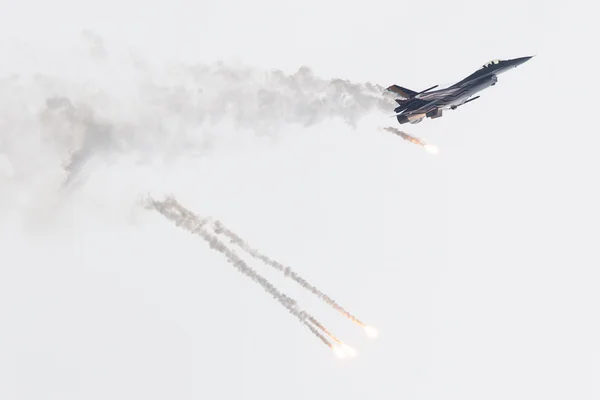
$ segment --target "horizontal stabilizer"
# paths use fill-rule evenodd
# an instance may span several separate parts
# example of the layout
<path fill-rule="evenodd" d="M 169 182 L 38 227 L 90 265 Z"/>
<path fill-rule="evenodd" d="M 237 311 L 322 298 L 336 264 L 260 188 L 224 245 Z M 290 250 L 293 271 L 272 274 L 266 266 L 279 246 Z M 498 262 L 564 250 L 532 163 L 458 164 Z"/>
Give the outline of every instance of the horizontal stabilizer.
<path fill-rule="evenodd" d="M 387 90 L 407 99 L 413 97 L 419 93 L 406 88 L 404 88 L 395 84 L 390 86 L 385 90 Z"/>

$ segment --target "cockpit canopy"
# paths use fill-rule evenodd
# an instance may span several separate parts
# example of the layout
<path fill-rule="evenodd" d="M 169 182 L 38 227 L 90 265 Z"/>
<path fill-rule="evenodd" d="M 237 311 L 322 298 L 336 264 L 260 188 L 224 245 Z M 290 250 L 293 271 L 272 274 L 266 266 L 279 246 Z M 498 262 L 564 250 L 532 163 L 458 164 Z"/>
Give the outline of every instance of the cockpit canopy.
<path fill-rule="evenodd" d="M 500 64 L 498 63 L 502 60 L 496 59 L 491 61 L 490 61 L 482 66 L 482 68 L 486 68 L 491 67 L 489 66 L 496 64 Z"/>

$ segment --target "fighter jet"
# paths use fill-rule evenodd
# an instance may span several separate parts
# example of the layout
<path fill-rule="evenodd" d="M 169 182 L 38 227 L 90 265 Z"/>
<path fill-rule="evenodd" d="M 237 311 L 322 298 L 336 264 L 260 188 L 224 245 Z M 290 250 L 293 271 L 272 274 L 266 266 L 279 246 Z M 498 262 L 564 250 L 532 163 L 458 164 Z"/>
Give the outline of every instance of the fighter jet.
<path fill-rule="evenodd" d="M 389 86 L 386 90 L 403 97 L 395 100 L 399 105 L 394 111 L 399 124 L 410 123 L 415 124 L 421 122 L 425 117 L 433 119 L 441 117 L 444 109 L 454 110 L 463 105 L 479 98 L 481 96 L 471 97 L 482 90 L 495 85 L 498 80 L 497 76 L 524 63 L 534 56 L 530 56 L 507 60 L 494 60 L 487 63 L 466 78 L 446 88 L 432 91 L 440 85 L 433 86 L 425 90 L 418 92 L 396 85 Z"/>

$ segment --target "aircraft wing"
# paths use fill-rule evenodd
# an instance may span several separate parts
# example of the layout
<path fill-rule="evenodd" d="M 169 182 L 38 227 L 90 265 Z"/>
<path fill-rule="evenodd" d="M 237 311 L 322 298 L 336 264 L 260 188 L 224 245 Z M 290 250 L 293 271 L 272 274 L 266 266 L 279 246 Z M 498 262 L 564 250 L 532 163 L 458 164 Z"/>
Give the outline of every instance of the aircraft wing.
<path fill-rule="evenodd" d="M 448 89 L 444 89 L 440 91 L 431 93 L 423 93 L 416 97 L 423 102 L 415 111 L 416 113 L 433 111 L 436 108 L 443 108 L 447 106 L 451 103 L 451 97 L 461 90 L 459 88 L 452 88 Z"/>
<path fill-rule="evenodd" d="M 460 91 L 460 88 L 451 88 L 447 89 L 443 89 L 439 91 L 436 92 L 420 94 L 416 97 L 422 100 L 430 100 L 432 101 L 437 100 L 441 100 L 448 96 Z"/>

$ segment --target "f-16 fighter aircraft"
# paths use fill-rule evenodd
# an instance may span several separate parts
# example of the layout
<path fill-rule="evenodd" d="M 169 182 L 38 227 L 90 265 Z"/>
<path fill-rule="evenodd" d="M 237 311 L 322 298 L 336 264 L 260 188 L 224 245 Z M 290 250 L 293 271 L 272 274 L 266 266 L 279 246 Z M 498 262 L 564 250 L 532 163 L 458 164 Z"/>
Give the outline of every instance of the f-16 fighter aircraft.
<path fill-rule="evenodd" d="M 464 79 L 446 88 L 433 91 L 438 85 L 433 86 L 419 93 L 397 85 L 388 86 L 387 90 L 404 98 L 395 100 L 399 105 L 394 111 L 397 119 L 400 124 L 409 122 L 413 124 L 421 122 L 426 117 L 434 119 L 441 117 L 444 109 L 455 109 L 481 96 L 471 98 L 474 94 L 496 84 L 498 75 L 522 64 L 534 56 L 505 60 L 494 60 L 485 64 L 479 69 Z"/>

